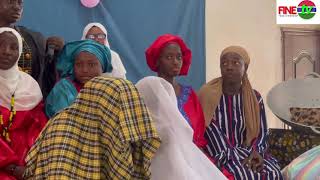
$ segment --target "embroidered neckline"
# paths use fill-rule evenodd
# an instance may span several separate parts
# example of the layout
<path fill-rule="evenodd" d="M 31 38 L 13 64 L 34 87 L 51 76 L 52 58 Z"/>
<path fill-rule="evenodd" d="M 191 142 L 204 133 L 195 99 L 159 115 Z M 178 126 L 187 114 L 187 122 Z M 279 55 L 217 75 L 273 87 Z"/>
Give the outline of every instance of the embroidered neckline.
<path fill-rule="evenodd" d="M 191 86 L 186 86 L 180 85 L 181 89 L 181 92 L 179 96 L 177 96 L 178 108 L 181 113 L 183 116 L 187 121 L 190 126 L 191 126 L 191 123 L 189 118 L 184 110 L 183 105 L 184 107 L 184 105 L 187 101 L 191 93 L 191 88 L 192 90 Z"/>

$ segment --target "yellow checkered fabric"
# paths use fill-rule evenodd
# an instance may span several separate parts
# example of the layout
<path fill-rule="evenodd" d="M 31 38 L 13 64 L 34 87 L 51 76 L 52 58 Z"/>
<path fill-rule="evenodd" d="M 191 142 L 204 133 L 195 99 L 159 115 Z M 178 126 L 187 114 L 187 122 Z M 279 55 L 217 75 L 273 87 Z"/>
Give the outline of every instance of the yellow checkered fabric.
<path fill-rule="evenodd" d="M 77 99 L 74 104 L 64 110 L 49 121 L 29 153 L 26 159 L 27 162 L 25 174 L 25 179 L 122 179 L 150 179 L 150 166 L 151 160 L 160 145 L 160 139 L 157 133 L 150 114 L 147 109 L 134 85 L 127 80 L 97 77 L 87 83 L 79 94 Z"/>

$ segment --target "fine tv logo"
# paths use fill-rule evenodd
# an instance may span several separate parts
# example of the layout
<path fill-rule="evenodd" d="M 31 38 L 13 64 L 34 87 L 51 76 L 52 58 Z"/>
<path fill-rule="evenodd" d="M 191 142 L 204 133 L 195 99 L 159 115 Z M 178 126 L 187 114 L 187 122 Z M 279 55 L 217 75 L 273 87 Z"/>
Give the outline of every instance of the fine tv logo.
<path fill-rule="evenodd" d="M 313 1 L 309 0 L 302 0 L 304 1 L 298 0 L 277 0 L 277 24 L 320 24 L 320 17 L 317 12 L 317 6 Z"/>
<path fill-rule="evenodd" d="M 278 7 L 278 11 L 280 16 L 290 16 L 292 15 L 293 17 L 298 16 L 304 19 L 310 19 L 314 17 L 316 13 L 316 8 L 315 4 L 311 1 L 306 0 L 301 2 L 300 3 L 298 6 L 280 6 Z"/>

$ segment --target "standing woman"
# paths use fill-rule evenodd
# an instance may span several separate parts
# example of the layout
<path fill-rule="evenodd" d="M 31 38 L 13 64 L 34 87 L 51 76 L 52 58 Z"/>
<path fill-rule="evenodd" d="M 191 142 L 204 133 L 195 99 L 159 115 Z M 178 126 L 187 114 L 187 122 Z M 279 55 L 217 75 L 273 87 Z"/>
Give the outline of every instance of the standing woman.
<path fill-rule="evenodd" d="M 121 78 L 126 79 L 126 70 L 118 53 L 110 49 L 110 45 L 108 39 L 108 34 L 106 29 L 102 24 L 98 23 L 90 23 L 84 28 L 83 33 L 82 40 L 87 39 L 95 40 L 96 41 L 103 45 L 104 45 L 111 50 L 111 62 L 113 69 L 112 71 L 108 73 L 103 73 L 107 76 L 110 77 Z"/>
<path fill-rule="evenodd" d="M 158 76 L 164 79 L 170 83 L 173 87 L 177 98 L 177 103 L 179 110 L 189 124 L 192 128 L 194 133 L 193 140 L 196 145 L 201 148 L 205 147 L 207 143 L 205 139 L 204 140 L 205 124 L 204 117 L 201 106 L 199 102 L 196 94 L 191 86 L 182 85 L 177 82 L 175 78 L 178 76 L 183 76 L 187 75 L 191 64 L 191 57 L 192 55 L 190 50 L 179 36 L 169 34 L 165 34 L 158 37 L 153 43 L 146 51 L 146 58 L 149 68 L 153 71 L 158 73 Z"/>
<path fill-rule="evenodd" d="M 22 39 L 18 32 L 10 28 L 0 28 L 0 179 L 5 180 L 20 179 L 23 173 L 25 162 L 25 158 L 28 151 L 31 147 L 40 132 L 45 125 L 47 121 L 46 117 L 43 111 L 42 94 L 38 83 L 29 75 L 19 70 L 18 65 L 18 61 L 22 51 Z"/>

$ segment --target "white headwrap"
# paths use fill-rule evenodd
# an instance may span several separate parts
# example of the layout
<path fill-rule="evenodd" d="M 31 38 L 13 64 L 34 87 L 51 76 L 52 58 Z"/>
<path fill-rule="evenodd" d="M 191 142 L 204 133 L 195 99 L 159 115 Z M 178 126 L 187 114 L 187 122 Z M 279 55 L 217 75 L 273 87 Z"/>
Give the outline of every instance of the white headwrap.
<path fill-rule="evenodd" d="M 115 51 L 111 50 L 111 58 L 111 63 L 113 67 L 113 71 L 110 73 L 104 73 L 105 76 L 109 77 L 113 77 L 126 79 L 126 71 L 124 66 L 119 56 Z M 89 31 L 92 27 L 96 27 L 100 28 L 105 34 L 106 36 L 106 38 L 108 34 L 106 29 L 102 24 L 98 23 L 90 23 L 84 28 L 83 33 L 81 40 L 87 39 L 86 38 L 86 36 Z M 107 37 L 105 41 L 105 46 L 107 46 L 110 50 L 110 45 Z"/>
<path fill-rule="evenodd" d="M 18 61 L 22 52 L 23 43 L 22 42 L 22 38 L 18 32 L 14 29 L 5 27 L 0 27 L 0 34 L 4 32 L 10 32 L 15 35 L 18 41 L 19 47 L 19 56 L 15 65 L 7 70 L 0 70 L 0 105 L 9 109 L 10 109 L 11 97 L 14 92 L 15 98 L 15 103 L 14 108 L 18 111 L 24 111 L 31 110 L 39 104 L 42 100 L 42 95 L 41 90 L 37 82 L 29 75 L 19 70 L 18 65 Z"/>
<path fill-rule="evenodd" d="M 136 86 L 151 114 L 154 121 L 162 142 L 160 148 L 156 153 L 155 157 L 152 159 L 151 168 L 152 180 L 170 179 L 197 179 L 206 180 L 215 179 L 217 180 L 226 179 L 220 171 L 193 142 L 193 131 L 192 129 L 179 111 L 175 92 L 171 84 L 162 78 L 152 76 L 144 78 L 137 83 Z"/>

